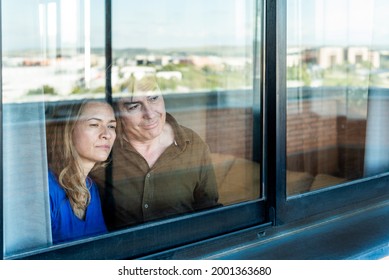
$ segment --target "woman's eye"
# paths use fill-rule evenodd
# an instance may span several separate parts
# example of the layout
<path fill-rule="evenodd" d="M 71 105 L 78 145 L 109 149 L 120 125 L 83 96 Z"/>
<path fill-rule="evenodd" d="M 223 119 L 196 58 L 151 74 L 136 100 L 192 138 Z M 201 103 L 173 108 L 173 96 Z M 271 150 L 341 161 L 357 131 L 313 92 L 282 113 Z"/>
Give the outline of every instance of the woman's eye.
<path fill-rule="evenodd" d="M 108 128 L 116 130 L 116 125 L 109 125 Z"/>
<path fill-rule="evenodd" d="M 90 123 L 89 126 L 92 127 L 97 127 L 100 126 L 96 123 Z"/>

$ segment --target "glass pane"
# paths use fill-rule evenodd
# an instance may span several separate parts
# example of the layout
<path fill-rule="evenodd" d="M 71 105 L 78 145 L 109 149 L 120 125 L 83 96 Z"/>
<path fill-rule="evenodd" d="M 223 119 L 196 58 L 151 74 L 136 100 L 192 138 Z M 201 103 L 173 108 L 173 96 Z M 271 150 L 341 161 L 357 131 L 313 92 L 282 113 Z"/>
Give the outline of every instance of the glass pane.
<path fill-rule="evenodd" d="M 259 161 L 260 155 L 253 155 L 254 137 L 259 144 L 259 135 L 253 135 L 254 125 L 253 121 L 254 107 L 258 112 L 260 96 L 258 89 L 259 72 L 253 68 L 260 60 L 260 42 L 256 34 L 260 34 L 260 21 L 257 17 L 255 1 L 238 0 L 220 1 L 180 1 L 176 0 L 158 1 L 136 1 L 114 0 L 112 4 L 113 9 L 112 27 L 113 53 L 112 80 L 113 98 L 119 114 L 119 124 L 118 137 L 122 143 L 113 150 L 110 178 L 105 179 L 105 173 L 96 174 L 94 178 L 103 188 L 103 203 L 109 226 L 114 229 L 170 216 L 257 199 L 260 195 Z M 154 133 L 154 125 L 160 130 Z M 156 141 L 163 141 L 155 146 Z"/>
<path fill-rule="evenodd" d="M 46 132 L 47 127 L 53 122 L 54 113 L 58 113 L 57 107 L 85 98 L 104 98 L 105 79 L 104 26 L 104 1 L 52 0 L 3 0 L 2 5 L 2 55 L 3 151 L 4 229 L 4 254 L 5 258 L 29 251 L 50 246 L 52 242 L 50 198 L 48 187 L 48 165 L 46 144 L 52 142 L 52 135 Z"/>
<path fill-rule="evenodd" d="M 388 30 L 384 27 L 388 3 L 384 1 L 318 0 L 314 1 L 300 0 L 290 0 L 288 4 L 287 39 L 287 194 L 292 195 L 307 192 L 339 184 L 371 175 L 389 171 L 389 163 L 386 155 L 389 147 L 388 116 L 384 108 L 388 108 L 389 68 L 388 59 L 389 49 Z"/>

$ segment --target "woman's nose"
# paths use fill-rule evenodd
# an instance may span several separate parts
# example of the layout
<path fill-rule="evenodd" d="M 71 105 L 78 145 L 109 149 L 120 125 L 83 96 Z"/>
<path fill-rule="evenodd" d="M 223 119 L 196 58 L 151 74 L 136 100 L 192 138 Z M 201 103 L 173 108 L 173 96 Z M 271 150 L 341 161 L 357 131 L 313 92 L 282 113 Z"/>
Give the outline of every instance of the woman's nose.
<path fill-rule="evenodd" d="M 108 127 L 104 127 L 101 135 L 102 135 L 103 138 L 107 139 L 111 139 L 112 137 L 112 135 L 110 129 Z"/>

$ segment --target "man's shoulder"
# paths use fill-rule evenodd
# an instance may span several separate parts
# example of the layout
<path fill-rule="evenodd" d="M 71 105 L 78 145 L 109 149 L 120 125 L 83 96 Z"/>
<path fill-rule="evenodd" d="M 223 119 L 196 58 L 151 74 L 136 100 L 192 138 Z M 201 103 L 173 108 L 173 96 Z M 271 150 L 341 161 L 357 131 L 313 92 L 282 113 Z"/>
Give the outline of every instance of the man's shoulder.
<path fill-rule="evenodd" d="M 188 135 L 195 137 L 200 137 L 194 130 L 188 127 L 181 125 L 179 125 L 179 128 L 182 129 L 183 132 Z"/>
<path fill-rule="evenodd" d="M 178 123 L 172 115 L 168 114 L 167 115 L 167 123 L 172 126 L 175 136 L 175 142 L 176 140 L 180 147 L 187 147 L 188 145 L 198 150 L 201 149 L 208 149 L 208 145 L 206 143 L 196 131 L 190 128 L 185 126 Z"/>
<path fill-rule="evenodd" d="M 197 132 L 190 128 L 182 125 L 179 125 L 179 129 L 180 129 L 184 139 L 187 141 L 194 143 L 198 143 L 205 144 L 204 140 L 203 140 Z"/>

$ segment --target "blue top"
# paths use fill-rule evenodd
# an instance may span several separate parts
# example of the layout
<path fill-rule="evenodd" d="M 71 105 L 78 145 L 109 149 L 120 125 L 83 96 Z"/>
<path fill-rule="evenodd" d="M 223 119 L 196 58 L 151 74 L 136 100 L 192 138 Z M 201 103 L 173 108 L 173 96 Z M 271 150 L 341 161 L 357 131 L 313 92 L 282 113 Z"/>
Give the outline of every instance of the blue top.
<path fill-rule="evenodd" d="M 88 179 L 87 184 L 91 196 L 90 203 L 86 209 L 85 220 L 79 219 L 73 212 L 69 199 L 68 199 L 64 190 L 60 185 L 56 177 L 53 172 L 49 170 L 49 174 L 48 178 L 49 184 L 50 206 L 51 211 L 51 224 L 53 243 L 68 241 L 88 236 L 106 233 L 107 229 L 105 225 L 101 208 L 99 193 L 95 184 L 92 180 Z"/>

